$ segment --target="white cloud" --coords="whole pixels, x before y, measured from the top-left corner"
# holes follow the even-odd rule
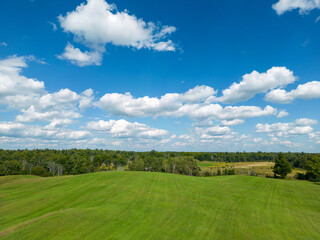
[[[286,141],[280,141],[279,143],[288,147],[291,147],[293,145],[292,141],[288,140],[284,140]]]
[[[69,119],[80,118],[81,114],[78,113],[73,111],[67,110],[55,110],[51,111],[49,110],[45,111],[41,111],[37,110],[34,106],[31,106],[30,108],[26,110],[22,110],[22,114],[17,116],[15,120],[18,122],[32,122],[39,121],[43,122],[52,121],[52,119],[55,119],[60,118],[60,120],[65,119]]]
[[[284,13],[288,11],[291,11],[295,9],[299,9],[299,13],[301,14],[305,14],[312,10],[318,8],[319,10],[320,6],[320,1],[318,0],[279,0],[278,2],[272,5],[272,8],[276,11],[278,15],[282,15]]]
[[[318,124],[318,121],[313,119],[303,118],[299,118],[301,119],[297,119],[295,122],[295,124],[301,126],[316,125]]]
[[[135,98],[129,93],[124,94],[114,93],[110,93],[106,94],[101,98],[97,104],[100,108],[109,112],[115,115],[122,115],[130,117],[157,116],[166,116],[175,115],[175,112],[179,110],[184,104],[189,103],[198,103],[204,101],[213,95],[217,91],[207,86],[196,86],[195,88],[188,90],[185,94],[173,93],[168,93],[164,95],[160,98],[152,97],[147,96],[139,98]]]
[[[111,94],[106,94],[101,98],[97,104],[98,107],[111,113],[115,115],[121,116],[135,117],[156,116],[160,114],[170,113],[177,110],[181,105],[181,98],[179,94],[166,94],[160,98],[152,98],[147,96],[140,98],[135,98],[129,93],[124,94],[114,93],[109,93]]]
[[[167,36],[176,31],[176,28],[172,26],[160,26],[152,22],[147,23],[143,20],[138,18],[134,15],[130,15],[127,10],[122,11],[118,11],[114,4],[109,4],[104,0],[88,0],[87,3],[82,3],[73,11],[68,13],[64,16],[60,15],[58,19],[63,30],[74,34],[74,40],[83,43],[94,51],[82,53],[80,49],[76,49],[71,45],[66,48],[61,58],[70,60],[71,62],[80,66],[93,65],[100,65],[106,44],[112,44],[118,46],[132,47],[136,49],[143,49],[141,48],[153,49],[157,51],[176,51],[175,44],[170,40],[165,40]],[[86,60],[91,58],[91,61]]]
[[[60,55],[56,56],[60,59],[63,60],[67,60],[71,62],[73,64],[81,67],[93,65],[97,65],[97,66],[101,65],[102,61],[102,53],[98,51],[93,51],[89,52],[89,51],[82,52],[79,48],[75,48],[72,44],[68,43],[66,47],[64,52]]]
[[[184,147],[188,145],[188,143],[184,142],[176,142],[171,146],[174,147],[179,148]]]
[[[54,31],[58,31],[56,30],[58,29],[56,24],[52,22],[48,22],[48,24],[49,24],[52,26],[52,30]]]
[[[211,118],[222,121],[223,120],[229,120],[229,121],[237,119],[244,119],[256,117],[269,116],[276,115],[277,109],[270,106],[267,106],[263,109],[259,107],[255,106],[228,106],[223,108],[220,104],[210,104],[209,105],[199,106],[193,106],[193,110],[192,108],[188,109],[193,111],[192,112],[188,111],[185,112],[186,115],[193,119],[202,119]]]
[[[151,127],[145,124],[138,123],[136,122],[132,123],[127,121],[123,119],[119,120],[115,120],[103,121],[103,120],[92,122],[88,122],[87,124],[87,128],[91,130],[96,131],[104,132],[112,134],[113,137],[117,137],[140,138],[160,138],[165,136],[169,134],[168,131]]]
[[[320,21],[320,16],[318,16],[315,21],[316,23]]]
[[[212,136],[223,135],[229,134],[231,131],[232,130],[228,127],[224,126],[223,127],[219,126],[212,126],[214,127],[210,127],[206,129],[206,132],[207,134]]]
[[[49,125],[45,126],[44,129],[52,129],[50,130],[59,129],[69,125],[73,123],[73,121],[69,119],[52,119]]]
[[[133,117],[180,117],[187,116],[192,119],[202,121],[210,119],[223,120],[227,120],[244,119],[253,117],[268,116],[276,115],[277,110],[271,106],[267,106],[263,109],[255,106],[228,106],[223,108],[221,105],[210,103],[216,91],[209,87],[205,86],[198,86],[182,94],[176,93],[169,93],[164,95],[159,98],[146,96],[145,97],[135,98],[129,93],[124,94],[114,93],[105,94],[96,104],[96,106],[110,113],[118,116]]]
[[[124,143],[121,141],[113,141],[110,143],[114,146],[120,146]]]
[[[9,122],[0,122],[0,136],[12,137],[21,138],[47,139],[68,140],[74,140],[85,139],[91,136],[90,132],[86,131],[77,131],[65,129],[57,130],[46,129],[46,128],[36,125],[26,125],[21,123]]]
[[[17,110],[21,112],[16,118],[16,121],[22,122],[45,121],[52,121],[52,119],[67,119],[80,118],[82,114],[78,113],[78,109],[84,109],[90,106],[93,99],[93,91],[89,89],[80,94],[78,94],[68,89],[62,89],[53,93],[48,93],[45,89],[44,82],[21,75],[21,72],[23,68],[27,67],[27,61],[37,61],[33,56],[23,57],[12,56],[0,61],[0,105],[6,106],[11,110]]]
[[[277,89],[273,90],[266,94],[265,99],[267,101],[269,101],[275,103],[280,103],[285,104],[293,102],[296,99],[301,99],[308,100],[313,99],[320,98],[320,82],[318,81],[311,81],[313,82],[308,82],[304,84],[299,84],[297,88],[288,92],[285,90],[281,89]]]
[[[258,143],[264,140],[261,138],[254,138],[253,141],[254,143]]]
[[[0,47],[3,46],[3,47],[7,47],[9,45],[5,42],[0,42]]]
[[[201,86],[197,86],[192,89],[189,90],[181,96],[181,100],[184,102],[189,103],[196,103],[207,100],[209,98],[213,96],[218,92],[212,88],[208,86],[203,85]]]
[[[279,112],[277,116],[277,118],[282,118],[288,116],[289,114],[287,111],[283,110]]]
[[[94,93],[92,89],[88,89],[86,90],[80,94],[79,103],[79,108],[82,110],[90,107],[91,106],[94,99]]]
[[[303,118],[305,119],[297,119],[295,122],[291,123],[285,123],[263,124],[257,124],[256,127],[256,132],[262,133],[266,133],[271,137],[289,137],[301,135],[305,135],[309,134],[313,132],[313,128],[310,126],[319,123],[315,120],[309,119]]]
[[[244,120],[240,119],[235,119],[233,120],[229,120],[231,121],[225,120],[224,121],[223,119],[222,124],[226,126],[238,125],[244,123]]]
[[[309,137],[311,141],[316,143],[319,144],[320,144],[320,131],[316,132],[313,132],[309,134]]]
[[[195,133],[200,136],[200,139],[230,139],[235,137],[236,133],[232,131],[229,127],[225,126],[216,125],[208,128],[202,128],[196,127],[195,129]]]
[[[152,44],[150,45],[154,50],[159,51],[175,51],[175,47],[174,43],[170,40],[169,40],[165,42],[159,42],[155,44]]]
[[[78,94],[68,89],[62,89],[59,91],[51,94],[47,93],[41,96],[37,96],[33,98],[29,104],[32,105],[28,108],[20,110],[24,114],[16,116],[16,121],[24,122],[41,121],[50,121],[50,119],[59,118],[79,118],[82,116],[77,111],[77,105],[80,98]]]
[[[0,61],[0,104],[4,104],[6,101],[6,97],[10,96],[14,96],[18,94],[28,95],[33,94],[40,94],[44,92],[44,83],[35,79],[27,78],[20,75],[21,69],[22,68],[27,66],[26,61],[28,57],[22,57],[12,56],[7,58]]]
[[[294,82],[296,79],[293,72],[284,67],[273,67],[264,73],[260,73],[254,70],[252,73],[244,75],[240,83],[234,83],[227,89],[223,90],[223,96],[216,98],[215,101],[219,101],[225,103],[234,103],[248,100],[253,97],[257,94],[266,92],[271,89],[278,87],[283,87],[289,84]]]
[[[68,139],[73,140],[86,139],[90,137],[91,137],[91,133],[87,131],[76,131],[68,130],[70,131],[63,130],[65,131],[58,132],[56,135],[57,138],[60,139]]]
[[[264,140],[234,132],[229,126],[241,124],[248,118],[271,116],[282,117],[288,115],[285,110],[280,111],[270,106],[263,107],[255,106],[223,106],[215,102],[217,91],[209,86],[197,86],[182,93],[168,93],[158,97],[151,97],[147,96],[135,98],[131,94],[109,93],[99,99],[95,100],[94,92],[91,88],[79,93],[66,89],[61,89],[54,92],[47,92],[44,83],[36,79],[23,76],[22,71],[27,65],[28,60],[35,61],[35,57],[21,57],[13,56],[0,61],[0,104],[8,108],[1,111],[13,110],[18,112],[13,122],[0,122],[0,146],[5,147],[47,147],[85,147],[99,145],[112,148],[120,147],[130,149],[151,149],[157,147],[165,149],[190,147],[195,150],[205,149],[212,150],[213,145],[216,150],[222,149],[244,150],[247,144],[264,145]],[[82,120],[74,120],[81,118],[82,110],[97,106],[113,115],[128,117],[159,117],[188,118],[194,121],[192,125],[195,129],[188,128],[191,132],[190,134],[172,135],[167,131],[136,122],[130,122],[123,119],[117,120],[86,122]],[[319,124],[316,120],[301,118],[292,123],[258,124],[256,128],[257,132],[266,133],[274,145],[286,145],[292,147],[299,146],[292,142],[288,142],[287,138],[304,135],[309,136],[310,140],[315,144],[320,141],[318,135],[313,132],[313,125]],[[304,87],[310,83],[298,86],[296,96],[308,95],[314,97],[312,91],[317,85]],[[76,122],[88,127],[82,131],[74,129],[65,129]],[[185,128],[188,122],[181,119],[181,127]],[[20,143],[12,145],[13,140]],[[36,125],[30,122],[42,122]],[[96,115],[91,118],[97,120]],[[283,137],[287,139],[279,139]]]
[[[194,122],[192,125],[192,126],[197,127],[208,127],[213,125],[213,122],[210,120],[204,119],[206,120],[198,121]]]
[[[193,137],[187,134],[182,134],[184,135],[180,135],[178,138],[178,139],[189,140],[193,139]]]

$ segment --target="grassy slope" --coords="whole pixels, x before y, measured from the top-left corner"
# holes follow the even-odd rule
[[[1,239],[185,239],[293,239],[305,240],[320,239],[320,185],[306,182],[288,181],[242,176],[226,176],[206,178],[201,178],[158,173],[134,172],[105,172],[85,175],[71,176],[55,178],[45,178],[25,176],[0,177],[0,235]]]

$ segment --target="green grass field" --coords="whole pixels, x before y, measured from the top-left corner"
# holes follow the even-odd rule
[[[7,239],[145,239],[153,239],[157,240],[166,239],[259,239],[274,240],[295,239],[304,240],[320,239],[320,185],[308,182],[280,180],[245,176],[224,176],[204,178],[184,176],[160,173],[136,172],[103,172],[94,174],[48,178],[44,178],[28,176],[16,176],[0,177],[0,239]]]

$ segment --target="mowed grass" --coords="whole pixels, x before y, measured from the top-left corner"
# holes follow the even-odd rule
[[[49,178],[45,178],[26,176],[16,176],[0,177],[0,239],[144,239],[174,239],[267,239],[291,239],[307,240],[320,239],[320,185],[308,182],[280,180],[245,176],[225,176],[202,178],[159,173],[137,172],[104,172],[84,175]]]

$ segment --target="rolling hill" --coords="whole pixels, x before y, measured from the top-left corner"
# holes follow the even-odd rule
[[[204,178],[184,176],[160,173],[136,172],[102,172],[83,175],[45,178],[29,176],[14,176],[0,177],[0,239],[7,239],[176,239],[282,239],[295,239],[304,240],[320,239],[320,185],[314,183],[271,179],[243,176],[225,176]]]

